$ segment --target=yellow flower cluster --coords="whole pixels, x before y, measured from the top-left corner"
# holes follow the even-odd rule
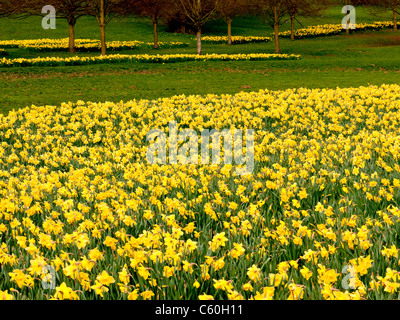
[[[68,50],[69,46],[69,41],[68,37],[63,39],[41,39],[33,41],[25,41],[19,46],[33,51],[51,51]],[[75,48],[79,51],[93,51],[101,49],[101,43],[99,40],[81,39],[75,39]],[[111,50],[128,49],[135,49],[139,47],[144,42],[136,41],[112,41],[106,43],[107,48]]]
[[[268,42],[272,40],[272,38],[268,37],[247,36],[233,36],[231,37],[233,45],[234,44],[253,43],[264,42]],[[202,41],[206,43],[215,43],[213,44],[227,43],[229,37],[225,36],[202,36]]]
[[[270,60],[297,60],[301,58],[301,55],[276,54],[269,54],[258,53],[254,54],[208,54],[204,55],[190,54],[167,54],[163,55],[157,54],[151,55],[147,54],[135,55],[111,54],[106,56],[77,56],[64,58],[62,57],[41,57],[29,59],[27,58],[20,58],[10,59],[4,58],[0,59],[0,67],[8,67],[45,66],[57,66],[80,65],[86,65],[102,63],[136,62],[159,63],[167,63],[191,61],[228,61],[259,60],[267,61]]]
[[[57,39],[52,39],[44,38],[46,39],[24,40],[6,40],[0,41],[0,47],[9,48],[25,48],[34,51],[64,51],[69,49],[69,38]],[[153,46],[153,43],[145,43],[141,41],[134,40],[132,41],[110,41],[106,43],[107,48],[112,51],[137,49],[143,47],[149,47]],[[96,51],[100,50],[101,46],[100,40],[86,39],[75,39],[75,48],[79,51]],[[159,47],[164,48],[169,48],[186,47],[190,44],[181,42],[159,42]]]
[[[177,96],[150,101],[144,100],[115,103],[64,103],[60,106],[34,106],[0,116],[0,261],[2,273],[0,299],[355,299],[396,299],[400,288],[399,244],[400,211],[398,204],[400,197],[400,85],[383,85],[357,88],[312,90],[302,88],[279,91],[243,92],[235,95]],[[237,164],[148,164],[146,155],[149,145],[145,135],[152,129],[168,130],[170,121],[176,121],[179,129],[255,129],[255,170],[251,175],[236,176],[234,168]],[[43,288],[52,281],[53,288]],[[178,148],[186,147],[182,140]]]
[[[301,29],[295,30],[295,38],[299,39],[304,38],[323,36],[339,34],[345,31],[343,28],[342,24],[326,24],[324,25],[310,26]],[[394,25],[392,21],[387,21],[383,22],[365,23],[355,25],[355,31],[378,30],[390,28]],[[278,34],[283,37],[289,37],[291,33],[290,29],[289,31],[281,32]]]
[[[0,40],[0,47],[9,48],[20,48],[39,47],[37,48],[49,46],[58,47],[64,47],[68,48],[69,38],[57,39],[43,38],[45,39],[39,39],[17,40]],[[76,46],[94,44],[99,42],[98,40],[84,39],[75,39]]]

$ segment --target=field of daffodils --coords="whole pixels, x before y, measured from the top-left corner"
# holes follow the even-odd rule
[[[216,299],[397,299],[399,294],[400,168],[400,85],[386,85],[343,89],[263,91],[232,95],[178,96],[151,101],[145,100],[114,103],[94,103],[81,101],[54,106],[32,106],[0,117],[0,299]],[[236,164],[149,164],[145,155],[150,144],[145,135],[152,129],[168,130],[170,121],[177,121],[178,129],[191,128],[200,133],[202,129],[254,129],[255,168],[251,174],[235,175]]]

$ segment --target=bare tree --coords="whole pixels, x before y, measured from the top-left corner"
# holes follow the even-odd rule
[[[87,13],[95,17],[99,23],[100,31],[101,49],[101,53],[103,56],[106,55],[106,32],[105,34],[106,27],[111,20],[121,13],[121,9],[120,11],[120,6],[124,0],[91,0],[87,1],[88,5],[88,9]]]
[[[41,8],[47,5],[52,5],[55,9],[57,18],[66,19],[68,24],[69,30],[69,52],[74,54],[75,50],[75,27],[78,19],[88,13],[88,1],[82,0],[28,0],[28,7],[26,11],[32,13],[32,9],[36,12],[41,12]]]
[[[393,30],[395,31],[399,30],[397,25],[398,21],[398,16],[400,12],[400,0],[355,0],[357,4],[360,4],[368,6],[375,15],[379,15],[382,11],[390,10],[393,14]]]
[[[69,52],[74,54],[75,50],[75,26],[78,19],[83,16],[87,14],[88,6],[87,1],[81,0],[44,0],[45,4],[49,4],[54,6],[56,10],[57,17],[62,19],[66,19],[69,27]]]
[[[173,0],[178,10],[180,10],[182,14],[186,19],[189,24],[196,30],[197,40],[197,52],[200,56],[202,54],[201,33],[201,29],[204,24],[215,17],[216,12],[218,5],[221,0]]]
[[[56,11],[56,17],[59,19],[63,19],[67,20],[69,28],[69,51],[74,54],[75,50],[75,26],[78,19],[87,14],[88,4],[87,6],[88,1],[80,0],[0,0],[0,12],[7,2],[11,3],[12,13],[17,14],[19,18],[25,18],[32,15],[43,16],[42,9],[45,5],[50,5],[54,7]],[[7,5],[8,8],[11,5]]]
[[[136,14],[142,17],[146,17],[151,19],[153,25],[154,45],[154,49],[159,49],[158,40],[158,26],[160,19],[167,16],[170,13],[171,9],[169,5],[171,1],[165,0],[124,0],[119,7],[121,10],[121,14],[127,16],[132,14]]]
[[[169,9],[166,19],[168,29],[172,32],[176,32],[186,34],[196,34],[196,31],[191,24],[188,23],[188,20],[185,15],[183,15],[178,6],[174,5],[175,6],[170,6]]]
[[[398,29],[397,23],[398,21],[398,15],[400,12],[400,0],[383,0],[380,5],[387,9],[390,9],[393,13],[393,17],[394,31],[397,31]]]
[[[329,1],[325,0],[287,0],[287,12],[290,18],[291,26],[291,41],[295,40],[295,30],[294,26],[298,16],[315,16],[319,14],[329,6]]]
[[[231,45],[232,43],[232,22],[233,18],[246,13],[246,9],[248,8],[248,1],[246,0],[223,0],[225,1],[220,1],[217,7],[217,11],[218,15],[224,19],[227,24],[228,30],[228,44]]]
[[[287,21],[288,5],[288,0],[254,0],[252,5],[252,9],[255,15],[261,18],[263,21],[274,29],[275,48],[275,52],[280,54],[279,30],[281,25]]]
[[[1,0],[0,3],[0,17],[6,17],[14,14],[21,13],[23,6],[24,8],[25,1],[19,0]]]

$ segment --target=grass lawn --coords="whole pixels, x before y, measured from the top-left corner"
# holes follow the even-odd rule
[[[125,101],[133,99],[153,99],[181,94],[231,94],[243,91],[253,91],[261,89],[280,90],[299,87],[318,88],[352,87],[372,84],[376,85],[398,83],[400,78],[400,32],[379,31],[350,35],[343,35],[293,41],[281,39],[282,53],[302,55],[302,61],[286,61],[192,62],[165,64],[128,63],[65,67],[52,67],[0,68],[0,112],[6,114],[11,110],[33,105],[58,105],[62,102],[82,100],[87,101]],[[58,38],[66,37],[68,29],[64,20],[58,21],[57,30],[42,30],[40,16],[23,20],[9,19],[0,19],[0,40],[19,39]],[[129,40],[152,41],[152,27],[148,20],[136,18],[122,20],[113,20],[107,28],[107,39],[112,40]],[[274,43],[260,43],[229,46],[224,44],[218,45],[203,44],[203,53],[274,53]],[[176,41],[189,42],[191,46],[184,48],[155,50],[149,49],[141,49],[120,52],[132,54],[153,53],[195,53],[196,45],[192,35],[173,34],[167,32],[161,26],[160,41]],[[271,29],[261,22],[252,18],[239,18],[233,22],[233,35],[242,35],[263,36],[271,33]],[[323,16],[300,20],[303,26],[330,23],[341,23],[342,16],[340,6],[326,11]],[[97,22],[93,19],[85,17],[78,21],[76,33],[77,38],[98,38]],[[10,58],[30,58],[40,56],[70,56],[67,52],[49,53],[29,52],[23,49],[7,49]],[[390,20],[390,14],[380,17],[371,16],[366,10],[358,9],[357,23]],[[204,34],[224,35],[226,27],[223,22],[217,21],[206,25]],[[78,53],[78,55],[98,55],[98,53]],[[283,25],[282,31],[287,30],[288,25]]]

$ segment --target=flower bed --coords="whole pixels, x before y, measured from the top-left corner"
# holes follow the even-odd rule
[[[0,47],[7,48],[24,48],[30,51],[46,52],[67,51],[69,50],[69,38],[64,38],[62,39],[48,39],[26,40],[20,40],[0,41]],[[112,51],[131,50],[142,48],[149,48],[153,47],[153,43],[147,43],[135,40],[133,41],[110,41],[106,43],[108,49]],[[101,44],[99,40],[85,39],[75,39],[75,49],[80,52],[95,52],[101,50]],[[189,46],[189,43],[177,42],[159,42],[159,48],[180,48]]]
[[[237,44],[254,43],[269,42],[273,39],[270,37],[265,37],[245,36],[232,36],[232,44]],[[206,43],[217,44],[223,44],[228,42],[228,37],[226,36],[203,36],[202,38],[202,42]]]
[[[188,54],[152,55],[145,54],[143,55],[126,55],[115,54],[111,55],[90,57],[82,57],[78,56],[65,58],[57,57],[41,57],[30,59],[21,58],[13,59],[8,59],[4,58],[0,59],[0,67],[18,67],[41,66],[61,66],[82,65],[86,65],[104,63],[111,63],[130,62],[134,63],[138,62],[149,63],[170,63],[190,61],[243,61],[248,60],[252,61],[291,60],[297,60],[302,57],[298,55],[276,54],[208,54],[204,55]]]
[[[341,24],[326,24],[324,25],[310,26],[306,28],[300,29],[295,30],[295,38],[298,39],[310,38],[324,36],[328,36],[340,34],[345,33],[346,31]],[[356,29],[351,29],[351,33],[352,32],[375,31],[393,28],[393,22],[388,21],[386,22],[376,22],[368,24],[356,24]],[[290,31],[280,32],[280,37],[286,38],[290,37],[291,33]],[[400,27],[400,22],[398,24]]]

